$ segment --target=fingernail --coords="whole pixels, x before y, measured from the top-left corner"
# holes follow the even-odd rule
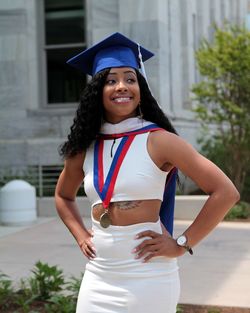
[[[135,247],[132,251],[132,253],[135,253],[137,250]]]
[[[138,234],[133,238],[138,239],[139,237],[139,235]]]
[[[91,257],[94,258],[97,256],[95,254],[91,254]]]
[[[139,255],[137,255],[136,254],[135,259],[138,259],[139,257]]]

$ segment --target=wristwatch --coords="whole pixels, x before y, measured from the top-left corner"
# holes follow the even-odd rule
[[[192,251],[191,247],[188,246],[187,241],[188,243],[187,237],[183,234],[184,235],[180,235],[176,240],[177,245],[182,247],[186,249],[192,256],[193,254],[193,249]]]

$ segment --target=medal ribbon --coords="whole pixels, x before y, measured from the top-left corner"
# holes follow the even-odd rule
[[[117,134],[100,134],[100,137],[104,139],[111,139],[120,138],[126,136],[135,135],[151,131],[154,131],[162,129],[156,124],[150,124],[150,125],[140,128],[136,130],[131,131]]]
[[[107,208],[110,202],[113,192],[115,184],[118,174],[120,168],[123,160],[135,136],[134,134],[129,136],[123,137],[118,147],[113,159],[106,179],[104,184],[103,161],[103,149],[104,139],[97,139],[95,144],[94,153],[94,184],[95,188],[99,195],[103,203],[104,208]]]
[[[118,134],[100,134],[100,138],[96,140],[94,148],[94,186],[101,199],[103,203],[104,208],[107,208],[111,200],[116,181],[121,165],[132,142],[137,134],[146,133],[146,132],[159,130],[162,129],[155,124],[152,124],[145,127],[132,131],[124,133]],[[114,139],[116,138],[122,138],[122,139],[116,151],[106,178],[104,183],[103,161],[103,157],[104,139]]]

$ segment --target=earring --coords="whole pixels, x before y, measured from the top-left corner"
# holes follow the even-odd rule
[[[139,115],[140,119],[143,119],[143,114],[141,108],[141,104],[139,101],[138,107]]]

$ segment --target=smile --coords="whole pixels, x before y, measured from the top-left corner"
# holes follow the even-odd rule
[[[115,102],[120,103],[124,102],[128,102],[133,98],[129,97],[119,97],[111,99]]]

